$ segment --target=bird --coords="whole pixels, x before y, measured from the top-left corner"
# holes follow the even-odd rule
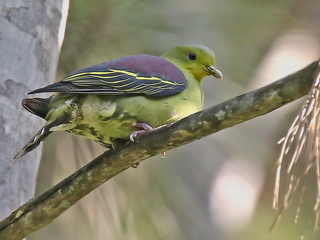
[[[45,119],[46,123],[13,158],[19,158],[36,148],[51,132],[64,131],[93,140],[108,148],[114,148],[122,142],[133,141],[139,135],[145,132],[177,121],[203,108],[204,94],[202,86],[202,81],[204,77],[211,75],[219,79],[223,78],[222,72],[215,67],[215,53],[206,46],[194,44],[173,47],[161,56],[145,55],[132,55],[108,61],[81,69],[68,75],[60,81],[27,93],[29,94],[54,92],[49,98],[26,98],[22,100],[22,106],[31,113]]]

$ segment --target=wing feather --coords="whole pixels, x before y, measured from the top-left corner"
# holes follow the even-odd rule
[[[167,60],[157,57],[145,55],[135,55],[107,62],[77,71],[67,76],[59,82],[35,90],[29,93],[53,92],[76,93],[88,93],[118,95],[130,94],[143,95],[158,97],[176,94],[184,90],[187,84],[185,77],[180,70]],[[142,66],[138,65],[135,61],[140,61]]]

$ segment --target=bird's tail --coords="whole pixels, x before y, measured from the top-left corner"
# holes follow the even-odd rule
[[[51,98],[52,97],[48,98],[29,98],[23,99],[22,104],[23,107],[30,112],[44,119],[45,119],[46,116],[48,112],[48,106],[50,102]],[[51,126],[47,125],[46,125],[40,129],[23,148],[24,149],[21,150],[15,155],[14,159],[19,158],[23,156],[37,147],[51,132],[49,130]]]
[[[48,130],[52,127],[48,125],[46,125],[40,129],[31,139],[14,157],[14,159],[20,158],[37,147],[37,146],[52,132]]]
[[[63,124],[67,122],[70,115],[68,111],[69,109],[66,107],[64,112],[61,112],[60,116],[59,116],[55,119],[52,121],[48,120],[48,121],[30,140],[14,157],[14,159],[20,158],[37,147],[52,131],[55,128],[61,124]],[[40,117],[45,119],[49,111],[49,104],[51,100],[51,96],[50,98],[38,98],[24,99],[22,102],[23,107],[30,112]]]
[[[56,128],[58,128],[56,127],[67,122],[70,116],[71,115],[67,112],[68,113],[63,114],[54,120],[48,123],[48,122],[43,126],[19,152],[15,155],[14,159],[20,158],[37,147],[52,131],[52,129]]]

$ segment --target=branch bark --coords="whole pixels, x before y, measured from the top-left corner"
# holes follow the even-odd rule
[[[247,93],[222,103],[189,116],[171,125],[144,134],[135,142],[129,142],[114,150],[107,151],[70,176],[39,196],[31,200],[16,210],[0,223],[0,239],[13,240],[21,239],[48,224],[86,195],[109,179],[121,172],[137,163],[150,157],[191,142],[226,128],[231,127],[244,121],[263,115],[280,107],[305,95],[310,91],[315,77],[320,71],[319,59],[299,71],[262,88]]]

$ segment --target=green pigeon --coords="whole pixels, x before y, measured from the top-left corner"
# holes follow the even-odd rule
[[[175,47],[164,53],[161,57],[149,55],[133,55],[105,62],[76,71],[57,82],[30,92],[29,94],[49,92],[57,93],[48,98],[27,98],[22,101],[23,107],[30,112],[46,120],[45,124],[17,154],[14,158],[19,158],[37,147],[52,131],[64,131],[93,140],[109,148],[113,148],[120,142],[132,140],[142,133],[151,129],[174,122],[202,109],[204,97],[202,85],[202,79],[206,76],[211,75],[222,80],[222,74],[215,66],[215,56],[212,50],[202,45],[185,45]]]

